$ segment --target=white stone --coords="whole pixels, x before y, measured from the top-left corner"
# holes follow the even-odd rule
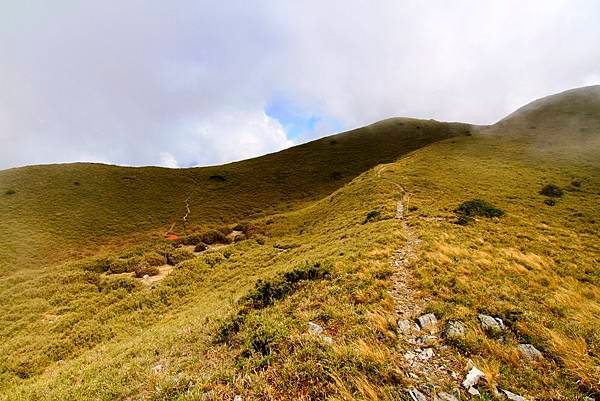
[[[476,367],[473,366],[468,373],[462,384],[465,389],[468,389],[472,387],[477,385],[477,384],[481,378],[485,377],[485,374],[480,370]]]
[[[479,396],[480,394],[480,392],[474,387],[469,387],[467,391],[470,395],[475,396]]]
[[[464,337],[466,329],[465,325],[462,322],[458,321],[449,321],[447,325],[444,333],[446,337],[447,338],[451,339],[456,338],[460,338]]]
[[[242,397],[240,395],[236,395],[233,400],[234,401],[243,401]]]
[[[420,359],[425,361],[431,358],[435,355],[433,349],[431,348],[426,348],[420,352],[418,356],[419,358]]]
[[[309,322],[308,325],[308,329],[309,333],[313,334],[318,335],[322,334],[324,330],[321,326],[315,323],[311,322]]]
[[[430,330],[428,331],[432,332],[437,330],[437,323],[438,323],[437,319],[433,313],[429,313],[421,316],[418,319],[419,324],[422,330]]]
[[[532,345],[530,344],[519,344],[519,349],[522,354],[527,358],[531,360],[538,360],[543,358],[543,354]]]
[[[495,318],[491,316],[483,314],[479,314],[478,317],[480,321],[482,328],[487,331],[500,331],[504,329],[504,325],[502,320],[499,318]]]
[[[528,401],[527,399],[523,397],[513,393],[507,390],[501,390],[506,396],[509,400],[514,401]]]

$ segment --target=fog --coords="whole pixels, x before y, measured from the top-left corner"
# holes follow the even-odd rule
[[[177,167],[223,163],[267,153],[328,134],[396,115],[487,124],[498,120],[531,100],[570,88],[600,83],[600,1],[354,1],[228,1],[62,1],[55,2],[17,1],[0,2],[0,168],[42,163],[93,161],[126,165],[157,165]]]

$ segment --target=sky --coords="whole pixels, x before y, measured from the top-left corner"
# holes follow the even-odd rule
[[[393,116],[400,116],[490,124],[534,99],[571,88],[600,83],[600,0],[454,0],[374,0],[230,0],[226,1],[192,0],[58,0],[54,1],[0,0],[0,169],[33,164],[88,161],[134,166],[151,165],[182,167],[212,165],[249,158]]]

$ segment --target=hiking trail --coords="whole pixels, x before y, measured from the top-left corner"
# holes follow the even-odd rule
[[[459,383],[458,366],[447,346],[443,344],[439,335],[440,331],[436,321],[431,325],[422,327],[415,322],[422,315],[424,299],[419,295],[419,291],[410,285],[411,267],[417,259],[417,250],[421,242],[413,227],[408,222],[407,215],[410,193],[400,184],[382,176],[387,167],[387,165],[377,171],[377,176],[388,182],[400,191],[400,198],[397,203],[396,210],[396,219],[401,219],[401,226],[405,234],[406,242],[395,254],[392,261],[394,271],[391,277],[392,287],[390,294],[394,300],[399,331],[400,347],[404,353],[403,358],[406,363],[405,374],[414,387],[408,389],[410,397],[414,400],[418,400],[420,395],[427,394],[431,396],[437,394],[439,390],[447,386],[458,387]]]

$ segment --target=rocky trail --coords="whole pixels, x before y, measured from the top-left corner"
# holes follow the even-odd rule
[[[406,239],[405,245],[396,252],[392,261],[394,271],[391,277],[392,287],[390,294],[394,300],[399,337],[398,346],[404,354],[406,380],[412,384],[407,388],[407,395],[414,401],[457,401],[466,397],[480,395],[477,385],[481,385],[485,380],[485,373],[475,367],[471,360],[467,360],[445,343],[446,340],[460,338],[465,335],[466,325],[459,321],[449,321],[443,329],[433,313],[422,313],[427,299],[422,297],[418,290],[411,286],[411,269],[417,262],[417,251],[421,242],[418,235],[410,223],[407,215],[410,193],[400,184],[382,176],[387,166],[377,170],[377,176],[389,183],[399,190],[399,198],[396,208],[396,219],[400,219]],[[479,314],[478,318],[483,331],[505,330],[502,320],[491,316]],[[491,388],[496,398],[503,398],[513,401],[527,401],[527,399],[504,389]],[[531,360],[543,358],[542,354],[530,344],[520,344],[520,349],[524,357]]]

